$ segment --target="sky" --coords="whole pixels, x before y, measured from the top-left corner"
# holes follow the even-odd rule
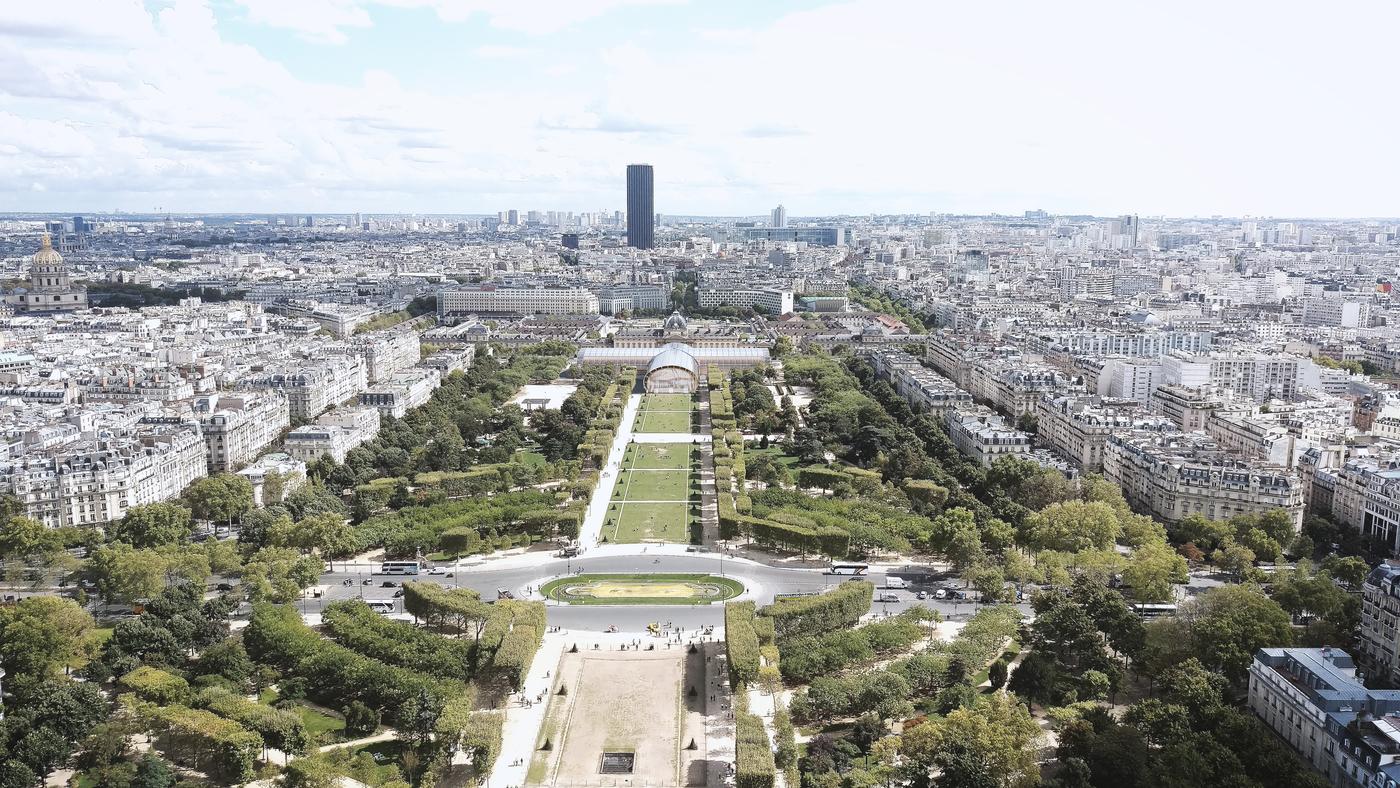
[[[676,215],[758,215],[783,202],[791,217],[873,213],[1017,213],[1029,209],[1104,215],[1339,217],[1400,217],[1400,157],[1396,157],[1400,4],[1389,2],[1065,2],[902,0],[110,0],[6,0],[0,9],[0,211],[89,212],[493,213],[500,210],[621,210],[627,163],[655,165],[657,211]]]

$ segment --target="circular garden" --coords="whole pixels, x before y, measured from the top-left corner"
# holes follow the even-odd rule
[[[744,592],[744,586],[734,579],[705,574],[584,574],[548,581],[539,590],[547,599],[573,604],[614,605],[694,605],[721,602],[738,596]]]

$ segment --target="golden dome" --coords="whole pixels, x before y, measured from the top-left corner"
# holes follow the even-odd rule
[[[63,263],[63,257],[52,246],[49,233],[45,233],[42,238],[41,249],[31,257],[34,265],[59,265]]]

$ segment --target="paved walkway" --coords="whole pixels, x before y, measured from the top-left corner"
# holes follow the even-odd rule
[[[603,649],[614,650],[625,644],[630,645],[635,642],[665,644],[665,639],[634,632],[615,633],[571,632],[565,631],[547,633],[531,664],[521,692],[510,697],[505,710],[502,747],[487,784],[494,786],[525,786],[529,767],[548,708],[562,655],[576,643],[581,650],[591,650],[595,644]],[[721,733],[713,733],[713,727],[708,735],[718,737],[709,744],[712,758],[718,748],[723,753],[726,742]],[[718,628],[707,638],[714,649],[723,641],[723,628]],[[687,641],[700,636],[694,629],[683,633]],[[522,701],[535,699],[542,696],[542,701],[527,706]],[[732,759],[732,737],[728,742],[729,754]],[[717,693],[722,688],[716,683],[711,686]]]
[[[633,424],[643,396],[635,393],[628,397],[607,461],[601,471],[600,479],[593,493],[580,530],[578,541],[579,547],[585,550],[598,546],[601,531],[619,474],[626,448],[633,438]]]

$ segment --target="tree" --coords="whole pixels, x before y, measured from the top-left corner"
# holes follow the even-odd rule
[[[1039,782],[1039,771],[1033,746],[1040,736],[1040,730],[1026,709],[1012,696],[995,693],[985,697],[974,707],[956,709],[942,719],[932,719],[908,731],[901,737],[900,752],[908,761],[912,779],[920,783],[932,768],[941,772],[933,784],[946,788],[999,788],[1033,786]]]
[[[0,559],[27,561],[61,551],[63,546],[59,531],[47,528],[42,523],[28,517],[11,516],[0,527]]]
[[[1222,547],[1215,550],[1211,557],[1213,562],[1223,570],[1241,578],[1253,565],[1256,556],[1253,551],[1242,545],[1234,543],[1232,539],[1227,539],[1222,543]]]
[[[0,656],[7,671],[14,675],[44,676],[58,674],[83,652],[86,639],[93,626],[92,616],[69,599],[52,596],[37,596],[23,599],[12,609],[0,613]]]
[[[1171,598],[1173,584],[1185,584],[1189,581],[1188,567],[1185,559],[1162,542],[1153,542],[1137,548],[1132,554],[1122,574],[1127,594],[1139,602],[1161,602]]]
[[[193,529],[189,509],[175,503],[153,503],[131,508],[124,517],[113,526],[108,536],[110,540],[126,542],[137,548],[146,548],[181,543],[188,539]]]
[[[1000,689],[1006,682],[1008,678],[1008,663],[1001,659],[997,659],[989,668],[988,677],[990,686],[993,690]]]
[[[971,586],[981,595],[984,602],[999,602],[1003,600],[1005,580],[1002,572],[999,568],[989,565],[983,565],[974,567],[968,571],[966,577]]]
[[[176,782],[175,775],[168,762],[153,753],[146,753],[138,763],[131,788],[172,788]]]
[[[117,542],[97,549],[89,560],[88,569],[104,599],[110,602],[116,600],[132,601],[151,598],[157,595],[165,588],[168,561],[154,550],[137,550],[123,542]]]
[[[1256,585],[1220,586],[1188,601],[1180,609],[1178,618],[1185,625],[1190,651],[1207,669],[1219,671],[1233,681],[1239,681],[1245,676],[1254,654],[1260,648],[1290,646],[1294,639],[1289,615],[1274,601],[1268,598]]]
[[[343,711],[347,733],[358,736],[367,736],[373,734],[380,724],[380,716],[379,712],[361,701],[354,700]]]
[[[257,551],[245,565],[242,578],[245,591],[252,602],[267,601],[284,604],[295,600],[303,590],[316,582],[320,575],[322,566],[318,560],[304,556],[291,548],[268,547]]]
[[[465,554],[475,553],[480,547],[482,541],[479,533],[475,528],[464,526],[449,529],[443,532],[439,538],[439,549],[455,558]]]
[[[202,478],[192,483],[184,492],[184,497],[194,517],[198,519],[231,523],[253,509],[253,491],[250,481],[241,475],[224,473]]]
[[[1106,503],[1069,501],[1053,504],[1028,518],[1022,536],[1023,543],[1037,550],[1049,549],[1070,552],[1078,552],[1093,549],[1108,549],[1122,533],[1121,525],[1113,508]]]

